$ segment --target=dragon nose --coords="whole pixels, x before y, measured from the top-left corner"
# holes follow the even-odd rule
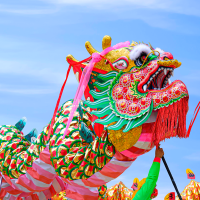
[[[181,62],[179,62],[179,61],[175,59],[176,60],[158,60],[157,63],[159,66],[170,67],[171,66],[175,66],[175,68],[177,68],[181,66]]]

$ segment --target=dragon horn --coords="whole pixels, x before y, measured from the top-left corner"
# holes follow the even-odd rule
[[[112,38],[110,36],[106,35],[103,37],[102,44],[102,48],[103,50],[111,46],[111,44]]]
[[[78,60],[74,58],[70,53],[68,56],[67,54],[66,60],[67,62],[67,59],[72,60],[76,62],[80,62]]]
[[[153,49],[152,45],[151,45],[149,41],[150,48]]]
[[[136,46],[138,43],[134,41],[133,40],[130,46]]]
[[[85,46],[89,54],[91,55],[96,52],[100,53],[96,50],[95,50],[89,41],[86,41]]]
[[[27,120],[27,119],[28,118],[24,117],[18,121],[15,125],[16,128],[20,131],[22,131],[26,124]]]

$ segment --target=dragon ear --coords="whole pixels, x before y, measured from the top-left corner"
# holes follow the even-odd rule
[[[20,131],[22,131],[26,124],[27,120],[27,119],[28,118],[24,117],[18,121],[15,125],[16,128]]]

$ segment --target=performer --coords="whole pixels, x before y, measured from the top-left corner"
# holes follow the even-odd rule
[[[153,192],[155,188],[159,175],[160,169],[160,161],[164,154],[164,152],[162,148],[156,148],[155,154],[155,158],[151,167],[149,171],[148,177],[147,177],[145,182],[141,188],[136,194],[133,199],[134,200],[150,200]]]

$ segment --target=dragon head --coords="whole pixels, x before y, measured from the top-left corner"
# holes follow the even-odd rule
[[[154,49],[151,45],[133,42],[131,44],[126,41],[126,45],[120,45],[124,43],[119,43],[116,48],[106,53],[100,61],[95,64],[89,81],[88,86],[85,90],[86,105],[93,109],[92,114],[98,117],[95,122],[104,125],[110,135],[111,140],[117,140],[117,135],[126,135],[127,140],[134,138],[131,145],[137,141],[144,127],[147,123],[152,133],[152,143],[157,144],[162,140],[173,136],[186,137],[186,131],[185,124],[188,105],[188,91],[183,81],[177,80],[171,83],[170,78],[173,75],[176,68],[180,67],[181,63],[173,58],[172,54],[164,51],[159,48]],[[83,70],[87,65],[91,58],[84,63],[79,63],[71,55],[67,55],[67,60],[73,67],[74,72],[79,82]],[[103,49],[108,49],[111,45],[111,36],[104,36],[102,44]],[[86,48],[91,55],[98,52],[93,48],[89,42],[86,42]]]

